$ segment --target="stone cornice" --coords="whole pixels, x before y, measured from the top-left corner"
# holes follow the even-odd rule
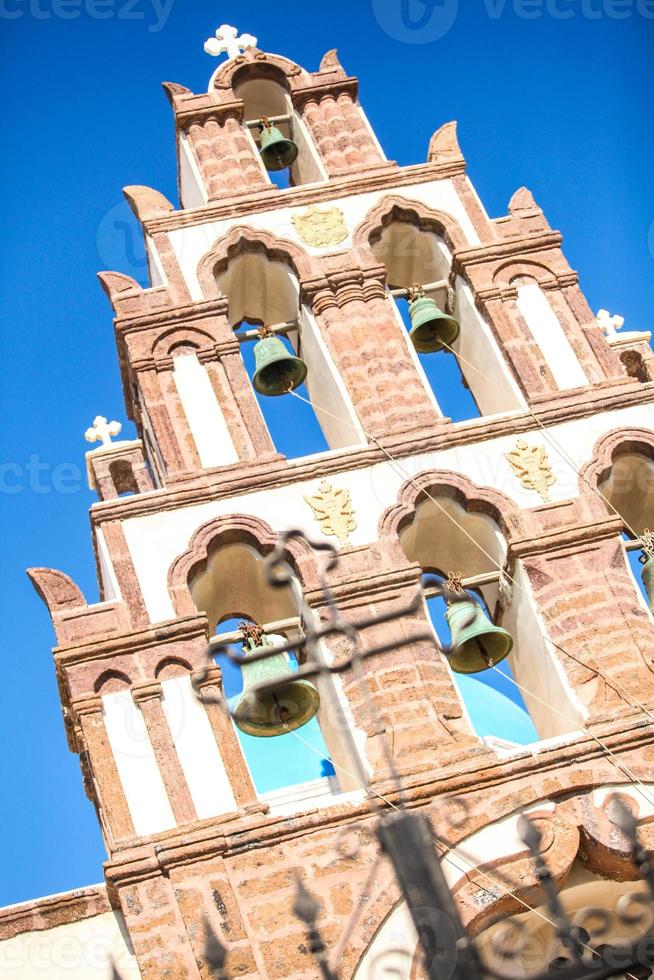
[[[118,654],[126,654],[138,652],[154,647],[198,637],[206,638],[208,628],[206,615],[201,614],[163,622],[139,630],[113,635],[100,642],[97,637],[73,646],[55,648],[53,652],[58,672],[74,665],[105,659]]]
[[[453,160],[440,163],[426,163],[399,168],[389,160],[373,172],[332,178],[323,184],[283,189],[266,188],[255,193],[249,192],[246,199],[240,196],[218,202],[211,202],[199,208],[174,212],[145,219],[143,223],[144,232],[152,236],[158,232],[171,232],[187,227],[223,220],[238,218],[285,207],[292,208],[316,204],[352,195],[367,193],[378,190],[394,191],[403,186],[445,179],[465,172],[465,161]]]
[[[624,526],[622,519],[616,516],[610,516],[603,520],[595,520],[591,523],[553,529],[548,531],[542,531],[537,538],[514,539],[510,540],[510,549],[512,558],[523,558],[535,555],[563,552],[570,550],[578,554],[587,546],[591,546],[595,543],[610,538],[615,538],[621,534]]]
[[[552,248],[560,248],[564,238],[559,231],[543,231],[535,234],[521,235],[484,244],[476,247],[458,251],[454,256],[453,265],[453,272],[464,273],[467,267],[518,255],[522,256]],[[576,283],[576,274],[572,273],[567,277]]]
[[[289,485],[368,467],[387,460],[386,454],[373,444],[304,460],[296,465],[283,459],[267,462],[264,469],[256,463],[238,464],[216,470],[206,470],[155,492],[93,504],[91,511],[92,526],[99,526],[108,520],[126,520],[155,513]],[[526,410],[511,415],[462,423],[452,423],[446,420],[430,429],[416,430],[383,442],[384,448],[396,458],[400,459],[426,452],[436,452],[455,447],[485,442],[505,436],[539,431],[540,426]],[[542,425],[551,426],[605,412],[654,402],[654,383],[643,384],[626,380],[561,392],[538,406],[538,418]]]
[[[0,941],[4,941],[28,932],[41,932],[55,927],[73,923],[109,912],[112,909],[104,883],[55,895],[37,899],[0,909]]]
[[[564,796],[572,790],[578,793],[596,786],[625,783],[628,777],[615,765],[601,773],[585,770],[584,766],[603,760],[609,763],[607,749],[616,756],[654,744],[654,725],[639,714],[625,713],[593,727],[603,746],[589,733],[572,737],[567,743],[548,746],[533,754],[528,748],[509,759],[501,759],[488,749],[462,756],[459,749],[448,766],[439,762],[403,780],[402,805],[412,808],[425,806],[447,795],[480,794],[520,780],[527,782],[532,799]],[[161,874],[161,869],[190,864],[211,856],[230,857],[239,853],[275,846],[330,827],[350,824],[372,816],[377,812],[378,802],[368,799],[358,803],[334,801],[333,806],[285,817],[239,812],[195,825],[193,829],[177,829],[140,840],[136,847],[133,840],[123,849],[115,849],[111,860],[105,865],[108,887],[112,889]],[[392,804],[398,800],[397,788],[390,784],[375,784],[375,789]],[[455,832],[461,840],[469,833],[462,822]],[[513,811],[521,805],[523,800],[515,793]],[[562,785],[556,786],[555,775],[559,776]]]

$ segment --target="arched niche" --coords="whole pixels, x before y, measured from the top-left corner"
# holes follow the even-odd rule
[[[648,530],[654,530],[654,432],[646,430],[625,430],[607,434],[598,444],[595,457],[586,469],[584,476],[604,498],[612,513],[617,513],[623,523],[623,537],[628,540],[638,539]],[[654,613],[654,595],[648,594],[646,587],[643,567],[649,555],[641,548],[637,550],[625,545],[625,561],[632,574],[643,607]]]
[[[638,916],[630,922],[619,916],[618,909],[637,895],[646,905],[650,897],[646,885],[641,882],[608,880],[590,870],[578,859],[574,863],[567,880],[559,895],[562,906],[572,921],[589,927],[590,936],[585,940],[590,952],[602,946],[624,944],[638,940],[643,935],[643,920]],[[483,961],[507,978],[523,978],[533,976],[552,968],[555,964],[562,968],[570,959],[555,933],[548,907],[539,903],[532,910],[501,920],[482,932],[476,941]],[[520,952],[509,961],[497,953],[519,935],[515,930],[520,930]],[[593,909],[605,914],[605,919],[588,914]],[[634,975],[643,978],[652,975],[648,971]],[[633,911],[639,907],[637,898],[631,907]],[[632,972],[625,972],[621,977],[632,977]]]
[[[196,566],[189,579],[189,591],[197,609],[208,614],[210,634],[233,631],[239,619],[264,625],[279,624],[268,634],[273,646],[285,641],[295,643],[300,636],[298,624],[283,624],[298,617],[297,603],[289,586],[272,586],[267,579],[265,561],[269,546],[219,535],[207,548],[206,560]],[[250,767],[255,784],[262,785],[256,774],[280,763],[284,739],[294,759],[300,760],[297,775],[291,777],[288,786],[313,783],[307,790],[307,806],[311,806],[311,793],[326,802],[338,792],[359,788],[359,783],[350,774],[359,770],[360,761],[352,758],[352,739],[345,735],[343,726],[351,724],[351,716],[345,703],[340,679],[325,675],[312,680],[320,694],[321,706],[315,719],[297,732],[271,739],[239,735],[244,756]],[[242,682],[241,670],[223,658],[222,666],[229,685],[236,685],[226,693],[231,696],[240,691]],[[318,779],[315,754],[321,750],[327,763],[324,778]],[[289,560],[284,567],[291,576],[296,574]],[[276,574],[283,570],[276,565]],[[298,744],[303,747],[298,755]]]
[[[609,474],[599,483],[599,488],[606,499],[624,521],[625,526],[640,536],[646,528],[654,528],[654,445],[649,452],[625,449],[616,453]]]
[[[255,340],[242,340],[244,331],[253,324],[286,325],[278,337],[283,340],[290,352],[302,358],[307,366],[307,379],[295,396],[268,397],[255,393],[275,448],[290,458],[362,444],[364,438],[350,399],[309,306],[301,302],[300,276],[309,274],[310,264],[305,254],[295,246],[286,247],[269,236],[260,242],[249,233],[231,241],[219,259],[209,254],[202,263],[204,277],[211,267],[216,290],[227,298],[229,320],[234,328],[244,327],[235,335],[241,338],[241,350],[249,376],[255,373],[254,350]]]
[[[377,260],[386,268],[388,285],[391,290],[407,290],[416,285],[426,287],[425,294],[437,302],[441,310],[452,313],[462,329],[450,349],[427,354],[415,354],[411,341],[407,341],[425,381],[432,390],[444,414],[455,421],[516,410],[525,403],[489,326],[479,312],[469,285],[461,275],[452,276],[454,250],[466,245],[461,231],[451,217],[431,210],[420,203],[393,199],[372,214],[355,236],[358,242],[366,232],[369,245]],[[396,297],[395,303],[398,314],[408,330],[411,325],[406,297]]]
[[[215,276],[219,291],[228,297],[228,316],[233,327],[245,319],[273,324],[297,320],[300,312],[300,292],[297,278],[287,263],[270,259],[264,252],[241,252],[228,262],[227,267]]]
[[[214,633],[218,623],[234,617],[249,618],[262,624],[286,619],[298,614],[289,587],[275,588],[266,581],[263,557],[252,544],[232,542],[214,546],[208,553],[205,567],[195,573],[189,581],[191,595],[198,611],[205,612],[209,620],[210,633]]]
[[[513,637],[513,648],[506,661],[494,668],[472,675],[453,674],[453,680],[473,730],[494,745],[510,742],[528,743],[580,729],[582,721],[576,702],[549,644],[522,560],[510,565],[505,588],[501,595],[498,580],[480,586],[476,591],[482,598],[489,617]],[[477,488],[459,473],[422,474],[402,491],[403,509],[386,523],[386,532],[395,522],[400,546],[409,561],[418,563],[424,571],[446,576],[451,572],[461,572],[464,579],[495,573],[506,568],[508,552],[507,533],[520,527],[520,518],[511,502],[495,491]],[[428,600],[428,609],[441,643],[449,643],[450,636],[444,621],[444,604],[442,599]]]
[[[246,67],[235,78],[233,88],[235,98],[243,100],[245,126],[259,149],[260,143],[260,129],[258,123],[264,116],[271,120],[285,138],[293,140],[298,148],[298,155],[290,170],[268,174],[268,178],[280,187],[319,182],[327,178],[318,153],[306,129],[301,116],[294,107],[288,89],[287,78],[281,70],[271,68],[265,77]]]

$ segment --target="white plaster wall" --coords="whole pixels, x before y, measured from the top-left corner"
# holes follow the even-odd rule
[[[386,977],[396,980],[410,980],[412,960],[417,944],[417,937],[413,923],[405,903],[401,901],[387,917],[368,948],[354,974],[353,980],[381,980]],[[443,858],[443,868],[448,885],[452,888],[468,873],[480,866],[499,861],[526,850],[517,832],[518,816],[514,814],[487,826],[461,843]],[[613,792],[626,793],[638,801],[641,819],[654,813],[654,784],[637,785],[629,786],[615,785],[593,792],[594,803],[599,803]],[[545,800],[534,804],[524,812],[553,811],[554,802]],[[495,881],[501,883],[501,876],[492,870],[487,873]]]
[[[191,149],[185,136],[181,136],[178,142],[180,176],[181,204],[184,209],[190,209],[202,207],[208,200],[199,168]]]
[[[278,532],[297,526],[314,539],[324,537],[304,497],[315,493],[319,479],[127,520],[123,528],[147,609],[153,622],[174,618],[174,611],[167,590],[167,572],[174,559],[185,551],[194,532],[204,523],[225,513],[247,513],[265,520]],[[524,489],[503,455],[515,447],[516,437],[512,435],[479,444],[471,444],[438,452],[423,453],[398,461],[390,461],[336,475],[331,479],[335,486],[349,488],[357,521],[357,528],[352,535],[352,545],[361,545],[376,540],[379,520],[386,508],[395,503],[400,489],[408,478],[432,469],[443,469],[463,473],[479,486],[495,487],[525,509],[541,506],[542,500],[536,492]],[[614,428],[636,426],[654,428],[654,406],[647,405],[601,414],[552,427],[547,431],[573,460],[573,467],[556,448],[548,444],[544,433],[538,431],[525,435],[529,443],[546,445],[557,480],[551,491],[552,501],[561,501],[578,496],[578,469],[590,459],[595,444],[599,437]],[[334,544],[335,538],[324,538]]]
[[[542,353],[556,383],[560,390],[588,385],[588,380],[559,320],[544,293],[538,284],[530,283],[518,287],[517,305]]]
[[[501,353],[489,326],[475,305],[471,290],[463,278],[458,275],[455,285],[458,317],[461,327],[459,336],[452,346],[460,358],[460,367],[475,398],[481,414],[486,416],[506,412],[516,411],[525,406],[526,402]]]
[[[238,461],[238,456],[226,423],[206,369],[193,352],[175,357],[173,376],[184,412],[196,446],[202,467],[207,468],[229,465]]]
[[[141,711],[134,702],[128,689],[103,696],[104,718],[107,734],[136,834],[140,836],[170,829],[176,825],[162,778]]]
[[[77,922],[63,925],[44,931],[30,931],[0,942],[0,976],[9,980],[37,980],[40,976],[52,980],[111,980],[113,975],[109,957],[112,955],[123,980],[138,980],[141,976],[136,960],[127,945],[121,928],[122,918],[117,912],[108,912]]]
[[[201,300],[203,296],[197,278],[197,267],[200,260],[216,241],[226,235],[232,227],[244,223],[241,217],[177,229],[169,234],[170,240],[178,259],[193,300]],[[480,240],[450,179],[400,187],[394,191],[408,200],[415,200],[450,214],[456,219],[462,228],[470,246],[479,245]],[[248,215],[247,224],[255,228],[261,228],[283,239],[288,239],[299,245],[310,254],[325,255],[325,249],[309,246],[301,241],[291,220],[293,216],[306,211],[306,206],[292,208],[281,208],[256,214]],[[350,234],[343,242],[328,251],[332,252],[345,252],[352,248],[352,233],[374,206],[391,192],[385,190],[345,197],[325,202],[320,208],[340,207],[343,212]]]
[[[512,602],[501,624],[516,640],[510,659],[516,682],[520,684],[527,708],[541,739],[546,739],[581,729],[587,716],[587,712],[568,681],[556,651],[547,640],[547,624],[539,614],[530,583],[521,560],[516,563],[513,577],[514,581]]]
[[[122,599],[121,593],[104,535],[101,527],[97,527],[95,531],[101,578],[103,589],[104,601],[118,601]]]
[[[330,448],[336,449],[365,444],[365,436],[354,411],[342,378],[335,365],[314,318],[307,306],[302,308],[302,327],[301,331],[302,345],[301,353],[308,366],[307,389],[315,413]]]
[[[236,810],[237,806],[222,759],[219,753],[206,710],[197,697],[192,687],[190,677],[184,676],[163,681],[163,708],[184,775],[199,819],[204,819]]]
[[[160,259],[158,251],[152,239],[149,235],[145,235],[145,246],[148,258],[148,265],[150,277],[151,287],[152,289],[167,283],[167,279]]]

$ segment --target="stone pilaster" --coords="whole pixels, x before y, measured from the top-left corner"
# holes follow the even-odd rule
[[[187,824],[197,820],[197,815],[162,706],[162,685],[158,682],[146,682],[132,688],[132,695],[135,702],[140,708],[163,780],[176,823],[180,825]]]
[[[220,669],[216,666],[198,672],[194,677],[194,684],[207,713],[220,756],[224,765],[238,807],[247,807],[258,806],[257,794],[235,731],[231,719],[218,702],[222,699],[222,675]]]
[[[328,282],[309,288],[314,313],[362,426],[367,433],[378,438],[415,430],[419,426],[435,426],[442,420],[418,374],[408,348],[407,339],[402,335],[403,327],[398,320],[383,282],[384,270],[363,271],[352,268],[330,274]]]
[[[104,723],[102,698],[98,695],[74,702],[73,712],[79,726],[83,745],[88,755],[91,776],[99,809],[99,817],[110,848],[123,839],[135,837],[135,832],[130,812],[124,793]]]

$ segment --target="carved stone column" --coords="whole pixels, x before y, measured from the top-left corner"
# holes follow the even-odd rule
[[[619,520],[606,517],[595,524],[560,526],[567,512],[574,521],[575,502],[539,508],[535,515],[545,524],[555,516],[559,526],[555,532],[550,525],[541,538],[511,544],[512,554],[521,558],[540,614],[545,635],[557,644],[552,653],[559,662],[575,695],[589,713],[588,721],[612,719],[620,712],[631,713],[634,704],[654,701],[654,625],[639,599],[637,588],[629,571],[619,533]]]
[[[357,102],[357,80],[353,78],[344,78],[334,82],[330,82],[300,89],[293,93],[293,103],[302,115],[330,177],[343,175],[373,168],[396,166],[391,162],[385,161],[364,119],[361,108]]]
[[[207,713],[218,750],[225,767],[236,802],[239,807],[247,807],[258,806],[257,794],[248,769],[239,741],[230,718],[218,702],[222,697],[222,674],[219,667],[215,666],[193,674],[194,685],[198,691]]]
[[[176,823],[182,825],[197,820],[197,815],[162,706],[162,685],[158,682],[151,682],[132,687],[133,699],[142,712],[150,740],[163,780]]]
[[[99,816],[110,847],[121,841],[135,836],[134,826],[115,762],[112,750],[104,723],[102,699],[98,694],[73,703],[73,711],[78,723],[84,749],[88,755],[91,776],[100,812]]]
[[[332,273],[324,285],[307,289],[312,298],[313,311],[364,430],[371,435],[380,438],[413,431],[422,426],[432,427],[442,421],[417,371],[405,337],[383,283],[384,270],[380,269],[363,272],[359,269],[348,269]]]
[[[443,656],[431,637],[432,629],[422,606],[412,613],[402,613],[420,591],[420,569],[416,566],[394,567],[381,545],[341,550],[338,571],[330,575],[330,584],[338,608],[348,622],[358,625],[369,619],[390,613],[398,616],[388,622],[358,631],[363,652],[388,644],[395,647],[363,661],[360,675],[350,670],[342,674],[343,687],[357,727],[367,733],[366,756],[374,770],[373,781],[384,782],[389,776],[385,750],[390,752],[396,771],[405,775],[433,768],[437,759],[444,764],[452,754],[459,755],[463,744],[467,753],[486,749],[467,728],[460,703]],[[350,641],[343,636],[326,640],[337,664],[352,653]],[[315,595],[307,594],[307,602],[320,610],[324,595],[320,589]],[[397,642],[420,634],[429,636],[399,647]],[[386,569],[378,574],[370,574],[370,568]]]

